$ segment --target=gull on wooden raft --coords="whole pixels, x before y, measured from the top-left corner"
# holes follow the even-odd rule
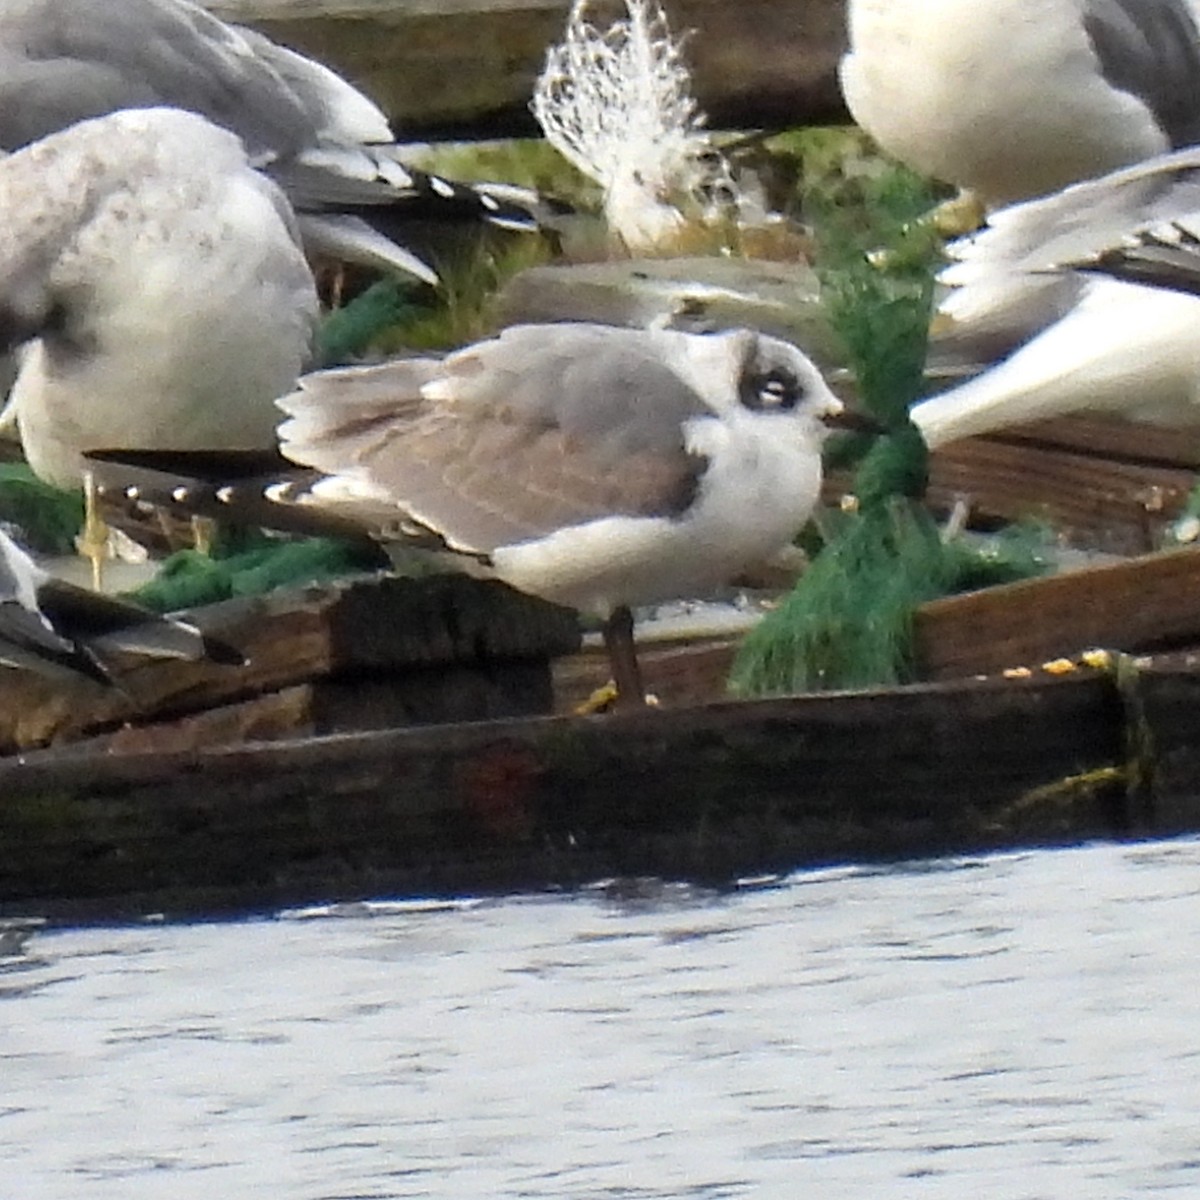
[[[278,403],[288,417],[278,431],[285,456],[325,474],[312,490],[311,502],[337,509],[386,535],[431,537],[462,560],[528,593],[602,617],[620,703],[639,703],[644,696],[632,640],[632,607],[707,592],[788,545],[818,502],[825,425],[842,407],[807,357],[790,344],[745,330],[708,335],[566,323],[517,326],[441,359],[421,358],[314,373]]]
[[[902,0],[848,0],[849,50],[841,65],[840,78],[847,105],[855,120],[888,152],[917,171],[976,193],[989,208],[1041,195],[1164,152],[1200,143],[1200,47],[1194,0]]]
[[[1180,424],[1200,423],[1200,298],[1181,286],[1180,268],[1200,231],[1200,147],[1156,157],[1140,164],[992,214],[984,231],[949,246],[954,261],[939,277],[949,288],[934,326],[942,326],[931,353],[932,364],[997,362],[977,377],[914,405],[911,416],[931,447],[1013,424],[1094,409],[1148,422]]]
[[[122,652],[146,657],[196,661],[203,659],[227,665],[242,665],[244,657],[236,648],[205,634],[187,620],[154,614],[137,606],[72,585],[47,573],[9,536],[0,529],[0,665],[31,670],[51,678],[86,678],[105,685],[118,684],[110,663],[113,656]]]
[[[239,138],[193,114],[168,108],[119,112],[72,126],[0,161],[0,353],[20,349],[20,368],[11,395],[25,455],[37,476],[60,487],[77,487],[84,476],[83,452],[93,449],[254,449],[274,445],[275,398],[289,390],[307,364],[318,313],[316,292],[286,198],[276,185],[251,167]]]
[[[78,122],[117,110],[163,106],[192,111],[239,135],[251,159],[283,188],[297,212],[306,247],[331,258],[410,273],[430,283],[438,280],[432,269],[403,245],[405,221],[484,221],[512,228],[536,228],[537,198],[514,189],[459,184],[406,166],[386,117],[373,102],[331,70],[248,29],[227,25],[188,0],[0,0],[0,150],[13,151]]]

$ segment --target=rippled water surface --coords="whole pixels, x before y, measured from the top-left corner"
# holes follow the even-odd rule
[[[1200,1196],[1200,842],[1056,851],[922,866],[824,871],[721,895],[652,886],[456,905],[381,905],[237,924],[94,929],[0,936],[0,1194],[18,1200],[459,1198],[840,1197],[1128,1198],[1165,1193]]]

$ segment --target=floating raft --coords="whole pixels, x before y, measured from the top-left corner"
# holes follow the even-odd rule
[[[645,874],[716,882],[810,864],[965,852],[1094,838],[1162,836],[1200,828],[1200,670],[1195,657],[1099,671],[951,683],[606,716],[530,718],[396,729],[207,750],[101,755],[86,752],[0,763],[0,916],[37,915],[69,919],[118,919],[150,913],[191,916],[366,897],[568,887],[607,876]]]
[[[608,674],[600,654],[579,648],[574,616],[487,582],[451,576],[409,581],[371,578],[211,607],[201,622],[248,650],[247,668],[128,663],[124,693],[104,693],[87,683],[67,693],[15,672],[0,673],[0,915],[109,920],[154,913],[194,916],[363,897],[569,887],[604,876],[649,874],[714,882],[826,862],[923,856],[1112,837],[1163,836],[1200,830],[1200,621],[1200,550],[1183,547],[938,601],[917,613],[917,647],[927,682],[899,688],[747,701],[722,698],[736,636],[645,646],[642,665],[663,707],[630,714],[577,716],[570,709]],[[962,444],[962,461],[994,464],[969,476],[973,509],[1000,516],[1008,503],[1035,507],[1047,514],[1137,511],[1128,486],[1155,486],[1154,521],[1177,512],[1192,472],[1178,441],[1155,456],[1122,427],[1018,434],[986,446]],[[1063,492],[1050,465],[1014,485],[1035,453],[1084,460],[1095,482]],[[1123,536],[1144,536],[1145,521],[1129,515]],[[940,455],[934,480],[960,469]]]

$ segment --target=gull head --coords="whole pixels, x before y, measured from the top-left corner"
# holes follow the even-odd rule
[[[819,445],[831,430],[827,422],[840,416],[844,408],[810,358],[791,343],[746,329],[701,335],[669,330],[650,331],[661,346],[663,361],[692,387],[714,414],[727,420],[770,419],[792,437],[800,435]]]

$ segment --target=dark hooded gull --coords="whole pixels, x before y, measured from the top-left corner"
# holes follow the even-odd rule
[[[427,533],[520,590],[602,617],[619,694],[629,703],[643,695],[632,646],[631,607],[706,592],[788,545],[818,501],[825,422],[842,409],[813,364],[791,344],[744,330],[708,335],[578,324],[518,326],[438,360],[425,358],[311,374],[279,405],[290,417],[279,429],[285,455],[328,476],[313,488],[313,500],[355,515],[376,529]]]
[[[1200,39],[1191,0],[849,0],[850,49],[841,66],[841,85],[852,116],[885,150],[921,173],[975,191],[989,207],[1037,196],[1164,152],[1200,142]]]
[[[53,677],[85,677],[101,683],[114,683],[107,658],[115,652],[193,661],[205,659],[233,666],[245,660],[235,648],[204,634],[187,620],[154,614],[134,605],[81,588],[51,576],[5,533],[0,530],[0,664],[32,670]]]
[[[311,249],[370,265],[399,268],[433,283],[437,278],[428,266],[372,226],[375,222],[390,230],[398,219],[441,215],[532,227],[533,217],[505,190],[504,199],[408,168],[400,160],[387,119],[367,97],[322,65],[274,43],[259,33],[227,25],[188,0],[0,0],[0,149],[12,151],[80,121],[121,109],[167,106],[195,112],[239,135],[252,159],[282,185],[298,213],[305,242]]]
[[[992,214],[986,229],[949,247],[957,261],[941,274],[951,289],[940,310],[949,328],[935,352],[965,358],[1002,358],[998,364],[975,378],[915,406],[911,415],[932,447],[1008,425],[1087,409],[1113,412],[1139,420],[1173,423],[1200,422],[1200,297],[1171,285],[1161,265],[1151,271],[1147,264],[1154,254],[1174,261],[1200,231],[1200,147],[1170,154]]]
[[[286,198],[276,185],[252,168],[237,137],[193,114],[167,108],[117,112],[54,134],[0,161],[0,353],[23,347],[12,398],[27,459],[38,476],[62,487],[79,485],[83,471],[81,452],[99,447],[249,449],[271,445],[277,417],[272,400],[292,387],[306,364],[319,306]]]

